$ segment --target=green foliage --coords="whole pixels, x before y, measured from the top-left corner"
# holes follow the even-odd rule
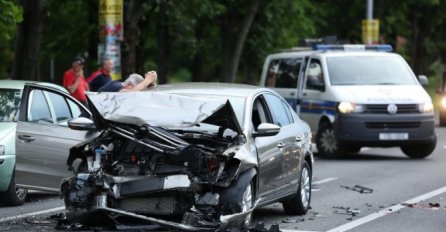
[[[192,73],[196,73],[194,59],[198,57],[203,59],[203,67],[199,67],[206,81],[218,81],[218,72],[221,62],[221,50],[222,42],[221,21],[224,17],[232,19],[233,31],[239,31],[243,16],[248,14],[249,6],[254,0],[239,1],[229,0],[210,1],[196,0],[181,1],[171,0],[143,1],[126,0],[140,5],[144,10],[144,17],[138,24],[141,30],[138,61],[139,65],[138,69],[151,70],[161,65],[156,62],[169,62],[171,81],[186,80],[193,80]],[[345,39],[353,43],[361,43],[361,22],[365,17],[367,1],[325,0],[314,1],[308,0],[259,0],[260,4],[243,48],[236,82],[256,83],[259,77],[264,59],[267,54],[291,47],[299,46],[300,41],[305,38],[317,38],[329,35],[335,35],[340,39]],[[446,0],[409,0],[405,1],[377,0],[374,3],[374,18],[380,19],[380,32],[382,40],[395,46],[397,42],[397,37],[404,37],[407,41],[406,45],[396,52],[403,55],[415,69],[416,73],[428,74],[433,79],[437,70],[430,68],[433,63],[446,62],[446,30],[444,26],[446,19]],[[55,82],[59,84],[62,73],[69,67],[72,57],[78,54],[88,54],[86,74],[90,73],[97,68],[95,52],[98,41],[98,0],[61,1],[57,0],[47,0],[48,12],[44,22],[40,56],[41,70],[44,78],[49,72],[50,59],[55,59]],[[22,11],[13,0],[0,0],[0,78],[5,77],[13,57],[13,40],[17,25],[22,19]],[[157,28],[160,23],[167,26],[169,37],[166,61],[157,60],[159,49],[157,42]],[[157,17],[162,3],[166,5],[166,17],[161,23]],[[237,39],[232,35],[233,42]]]
[[[5,79],[8,75],[7,71],[11,67],[11,63],[13,58],[13,41],[17,28],[17,24],[23,20],[22,15],[22,9],[15,4],[13,0],[0,0],[0,79]]]

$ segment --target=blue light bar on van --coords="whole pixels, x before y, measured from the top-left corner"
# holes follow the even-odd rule
[[[313,50],[322,51],[364,51],[369,50],[378,51],[389,52],[393,50],[391,45],[388,44],[372,45],[352,44],[338,45],[318,44],[313,45]]]

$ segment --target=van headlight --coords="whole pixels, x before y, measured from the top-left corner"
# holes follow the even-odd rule
[[[426,102],[428,103],[423,103],[418,105],[419,111],[423,113],[429,113],[433,112],[433,104],[430,102]]]
[[[446,96],[442,96],[440,100],[440,104],[441,108],[446,109]]]
[[[341,102],[340,104],[339,102],[338,108],[339,112],[344,113],[342,114],[355,113],[360,113],[364,112],[364,106],[360,104],[357,104],[349,102]]]
[[[5,155],[5,146],[4,145],[0,145],[0,155]]]

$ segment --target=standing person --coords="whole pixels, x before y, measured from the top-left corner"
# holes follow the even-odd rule
[[[104,85],[111,81],[111,77],[110,75],[114,66],[112,58],[106,57],[101,60],[101,68],[92,74],[87,78],[87,82],[89,83],[90,89],[92,91],[96,91]]]
[[[69,92],[73,97],[85,105],[87,104],[85,93],[85,91],[89,91],[89,86],[85,79],[83,72],[83,66],[85,62],[85,60],[81,57],[79,56],[74,59],[72,63],[72,67],[64,73],[63,80],[63,85]]]
[[[147,87],[152,86],[156,86],[157,75],[155,71],[150,71],[145,74],[145,78],[138,74],[131,74],[124,82],[116,81],[111,81],[106,84],[99,89],[98,92],[124,92],[139,91],[144,89]]]

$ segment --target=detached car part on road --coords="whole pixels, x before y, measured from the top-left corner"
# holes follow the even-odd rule
[[[286,213],[301,215],[306,213],[310,206],[313,159],[311,151],[311,134],[308,125],[298,117],[281,97],[271,90],[252,86],[209,83],[193,83],[189,84],[159,86],[153,91],[126,93],[103,93],[89,97],[93,115],[93,121],[86,119],[75,119],[68,122],[72,129],[85,130],[98,129],[102,131],[98,137],[86,141],[71,148],[67,163],[70,168],[74,160],[81,158],[82,162],[75,177],[64,179],[61,188],[67,211],[67,217],[70,222],[87,225],[108,224],[103,220],[94,220],[95,216],[107,215],[108,223],[122,223],[122,218],[132,218],[164,227],[190,231],[203,230],[222,230],[229,227],[248,228],[252,210],[256,207],[282,201]]]

